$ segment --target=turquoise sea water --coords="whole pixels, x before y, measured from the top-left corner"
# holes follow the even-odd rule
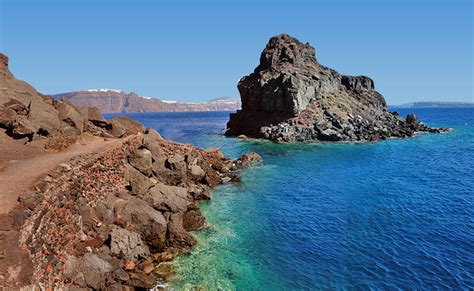
[[[199,244],[191,253],[180,256],[175,263],[178,273],[168,288],[178,290],[201,286],[211,289],[239,290],[404,289],[441,289],[474,290],[474,109],[410,109],[429,125],[450,127],[455,130],[448,134],[424,134],[413,138],[362,144],[276,144],[260,141],[243,141],[224,137],[220,134],[228,118],[228,113],[154,113],[130,114],[147,126],[155,128],[168,138],[202,147],[220,147],[228,156],[235,157],[254,150],[265,159],[262,165],[244,171],[241,185],[222,185],[215,190],[211,201],[202,203],[201,207],[209,226],[205,229],[194,233]],[[406,115],[406,110],[397,110]]]

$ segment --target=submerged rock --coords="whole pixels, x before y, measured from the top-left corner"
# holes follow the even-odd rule
[[[432,129],[414,119],[412,115],[405,119],[388,112],[386,102],[383,96],[375,90],[374,81],[367,76],[346,76],[319,64],[315,55],[315,49],[308,44],[304,44],[289,35],[283,34],[272,37],[260,56],[260,63],[253,73],[240,79],[238,86],[242,102],[242,109],[231,115],[227,127],[226,136],[244,136],[267,139],[277,142],[292,142],[296,141],[307,142],[318,140],[325,141],[363,141],[385,139],[391,137],[400,137],[411,136],[418,131],[441,132],[447,129]]]
[[[246,154],[243,155],[236,160],[234,164],[236,165],[236,168],[244,168],[249,167],[262,162],[262,160],[261,156],[256,153],[252,153]]]

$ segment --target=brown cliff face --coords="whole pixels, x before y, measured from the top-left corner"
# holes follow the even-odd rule
[[[11,73],[8,68],[8,64],[9,60],[8,57],[2,54],[0,54],[0,78],[7,79],[11,78],[13,77]]]
[[[196,242],[190,232],[206,226],[197,201],[210,199],[210,189],[221,183],[239,181],[239,169],[258,163],[261,159],[257,154],[245,155],[234,161],[227,158],[217,149],[203,150],[190,145],[176,143],[164,139],[156,132],[129,118],[119,117],[106,121],[96,107],[80,108],[65,99],[58,100],[42,95],[26,83],[15,79],[8,69],[8,58],[0,54],[0,128],[0,140],[22,139],[27,143],[43,143],[55,149],[62,149],[86,134],[113,138],[89,151],[69,152],[71,160],[51,159],[65,153],[48,152],[29,145],[14,143],[14,153],[25,156],[26,148],[35,148],[34,157],[24,158],[22,162],[29,168],[33,159],[38,172],[26,181],[23,175],[13,180],[26,184],[22,188],[0,192],[14,202],[0,212],[0,286],[18,288],[27,285],[32,289],[58,289],[85,288],[95,290],[141,288],[151,288],[170,274],[172,267],[168,262],[178,253],[192,247]],[[5,163],[0,170],[0,178],[5,180],[5,172],[12,163]],[[45,167],[45,158],[51,170],[38,170],[38,165]],[[93,137],[94,142],[101,143],[106,141]],[[139,96],[128,96],[130,100]]]
[[[231,115],[226,134],[232,136],[243,134],[252,137],[269,139],[275,141],[298,141],[307,142],[316,140],[329,141],[359,141],[383,139],[393,136],[397,137],[410,136],[417,131],[439,131],[427,127],[421,123],[411,124],[404,119],[387,112],[387,105],[382,95],[376,91],[373,80],[365,76],[346,76],[319,64],[316,59],[315,49],[308,44],[304,44],[289,35],[283,34],[271,38],[261,55],[259,64],[253,73],[242,78],[238,84],[243,109]]]
[[[199,103],[186,103],[165,101],[155,98],[143,97],[135,93],[127,93],[120,90],[110,89],[96,89],[92,90],[87,90],[58,94],[52,96],[57,99],[65,96],[69,101],[77,106],[83,107],[87,107],[91,106],[99,108],[101,112],[108,113],[143,112],[176,112],[199,111],[235,111],[241,107],[240,100],[226,97],[214,99],[207,102]]]
[[[67,99],[55,100],[49,96],[43,95],[35,90],[32,86],[25,82],[16,79],[10,71],[8,65],[8,58],[4,55],[0,53],[0,128],[4,128],[8,135],[16,139],[23,139],[27,142],[32,142],[43,145],[46,149],[61,150],[79,139],[83,133],[88,133],[99,136],[106,137],[118,137],[111,133],[125,130],[123,129],[117,129],[118,123],[113,121],[110,123],[105,120],[97,108],[91,107],[79,107],[72,104]]]

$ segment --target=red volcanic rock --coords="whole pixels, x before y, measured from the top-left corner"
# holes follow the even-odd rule
[[[168,273],[151,267],[162,261],[170,261],[176,252],[189,250],[197,242],[189,231],[200,229],[205,225],[205,220],[198,208],[199,199],[209,199],[206,193],[214,186],[225,180],[233,180],[240,169],[261,160],[257,154],[245,156],[236,161],[228,160],[218,149],[202,150],[190,145],[176,143],[163,139],[154,129],[130,136],[114,147],[94,155],[78,157],[51,173],[33,191],[20,196],[20,204],[30,214],[21,228],[19,244],[27,246],[33,260],[33,284],[42,283],[51,288],[68,287],[108,288],[114,281],[110,278],[115,278],[120,284],[145,288],[152,288],[159,277],[166,277]]]

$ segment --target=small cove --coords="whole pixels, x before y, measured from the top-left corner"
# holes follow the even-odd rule
[[[200,205],[209,225],[206,229],[194,233],[199,243],[191,253],[179,256],[174,263],[177,268],[177,275],[170,283],[169,288],[179,290],[201,285],[210,289],[240,290],[251,289],[279,290],[284,289],[391,289],[449,288],[468,289],[473,287],[474,267],[471,251],[474,244],[473,228],[474,190],[474,109],[418,109],[414,111],[429,125],[451,127],[455,130],[448,134],[424,134],[414,138],[361,144],[313,144],[279,145],[261,141],[243,141],[220,136],[228,117],[228,113],[143,113],[130,116],[159,131],[167,138],[204,147],[220,147],[227,156],[236,157],[245,152],[255,151],[263,156],[264,164],[244,171],[241,185],[221,185],[213,191],[213,199]],[[405,110],[397,110],[403,115]]]

